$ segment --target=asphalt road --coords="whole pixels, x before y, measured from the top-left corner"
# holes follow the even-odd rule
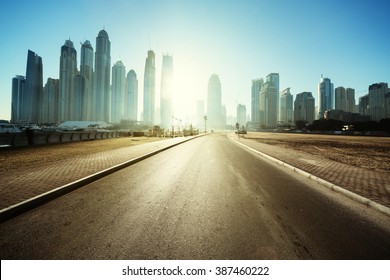
[[[214,134],[189,141],[122,170],[46,204],[0,225],[0,259],[390,259],[390,218],[350,200],[288,170],[270,163],[235,144],[224,135]]]

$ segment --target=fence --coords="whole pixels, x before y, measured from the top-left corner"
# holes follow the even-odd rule
[[[131,132],[107,131],[102,132],[96,131],[78,131],[72,132],[68,131],[58,132],[34,131],[26,131],[28,132],[10,133],[0,133],[0,145],[7,146],[16,146],[39,145],[72,142],[93,140],[102,139],[116,138],[126,136],[131,136]]]

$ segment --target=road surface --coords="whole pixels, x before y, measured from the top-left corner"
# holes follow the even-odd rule
[[[115,173],[6,222],[0,224],[0,259],[390,259],[390,218],[367,208],[325,188],[312,181],[267,161],[237,145],[224,135],[212,134],[182,144]]]

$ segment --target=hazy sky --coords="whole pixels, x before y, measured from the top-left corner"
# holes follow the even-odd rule
[[[1,35],[0,70],[0,119],[10,119],[12,78],[16,75],[25,75],[28,48],[43,58],[44,85],[48,77],[59,78],[60,48],[68,38],[72,40],[78,53],[78,68],[80,63],[80,43],[89,39],[95,51],[96,37],[101,29],[106,29],[111,43],[111,65],[121,58],[127,70],[135,69],[139,80],[139,95],[142,102],[144,66],[148,48],[156,52],[157,97],[159,101],[162,54],[167,52],[173,56],[175,76],[175,101],[182,106],[176,110],[178,117],[185,118],[185,114],[195,114],[197,98],[206,100],[208,78],[214,73],[219,75],[222,86],[222,102],[227,106],[228,114],[235,115],[237,103],[246,104],[248,115],[250,111],[251,79],[264,77],[273,72],[280,73],[280,90],[290,87],[293,95],[305,91],[311,91],[317,100],[317,85],[322,74],[332,80],[335,88],[339,86],[355,88],[357,98],[366,93],[370,84],[378,82],[390,82],[390,0],[351,1],[329,0],[320,1],[302,0],[213,1],[209,0],[186,1],[140,0],[69,0],[65,1],[23,0],[3,0],[0,5],[1,9],[0,26]]]

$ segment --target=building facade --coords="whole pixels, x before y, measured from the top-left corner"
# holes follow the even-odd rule
[[[335,110],[341,110],[345,112],[355,113],[355,90],[351,88],[337,87],[335,90]]]
[[[111,97],[111,122],[116,124],[120,123],[121,119],[124,119],[125,96],[126,92],[126,69],[123,63],[119,59],[112,68],[112,74]]]
[[[272,73],[267,76],[265,81],[260,92],[260,126],[267,127],[276,127],[278,123],[279,115],[279,73]]]
[[[59,100],[59,79],[56,79],[48,78],[43,91],[42,114],[42,122],[45,123],[50,124],[54,124],[59,123],[59,116],[58,112]]]
[[[138,119],[138,81],[136,72],[134,70],[130,70],[127,75],[127,81],[126,85],[127,91],[126,95],[124,113],[125,117],[123,117],[127,120],[133,121],[137,121]]]
[[[87,40],[81,45],[80,66],[80,74],[85,80],[85,91],[83,94],[83,104],[82,113],[83,117],[82,120],[92,120],[93,118],[92,111],[93,113],[93,88],[94,82],[93,78],[94,74],[93,69],[94,57],[93,48],[90,42]]]
[[[23,109],[22,104],[23,106],[23,102],[25,83],[26,81],[24,76],[18,75],[12,79],[12,87],[11,108],[11,123],[17,123],[21,120],[22,120]]]
[[[222,127],[223,120],[222,111],[221,87],[221,83],[218,75],[214,74],[209,77],[207,96],[207,126],[211,129],[217,129]]]
[[[73,120],[74,95],[73,90],[73,78],[77,73],[77,51],[75,50],[73,42],[70,40],[66,40],[64,44],[61,48],[60,67],[59,79],[60,83],[59,92],[59,122]]]
[[[155,63],[155,53],[151,50],[149,50],[145,62],[144,82],[143,105],[143,122],[147,125],[154,125],[155,121],[155,85],[156,77],[155,72],[156,74]]]
[[[160,104],[161,122],[161,128],[167,129],[171,126],[173,111],[172,105],[173,91],[173,57],[169,55],[163,55],[162,67],[161,78]]]
[[[108,34],[105,30],[101,30],[98,34],[96,41],[95,61],[94,84],[93,91],[94,89],[92,117],[94,121],[104,121],[108,123],[110,122],[110,88],[111,66],[111,59],[110,55],[111,51],[111,45]]]
[[[385,101],[385,96],[389,91],[388,84],[386,83],[376,83],[369,86],[368,101],[368,116],[369,114],[371,120],[374,121],[379,121],[386,118],[387,114],[386,102]]]
[[[322,77],[319,84],[318,85],[318,118],[322,119],[324,116],[325,111],[329,110],[334,109],[334,88],[333,84],[329,78],[324,78]]]
[[[246,117],[246,106],[242,104],[238,104],[237,107],[237,122],[239,125],[241,129],[243,126],[246,127],[247,120]]]
[[[251,121],[253,125],[258,126],[260,121],[260,94],[263,84],[263,80],[261,77],[260,79],[256,79],[252,80],[251,95]]]
[[[280,101],[280,122],[283,124],[292,124],[294,120],[293,105],[293,97],[290,91],[290,87],[281,92]]]
[[[29,49],[28,51],[26,73],[26,79],[25,86],[23,91],[22,106],[22,112],[21,121],[26,121],[30,123],[41,123],[41,103],[43,92],[43,71],[42,58]]]
[[[298,94],[297,93],[294,103],[294,121],[303,121],[307,124],[312,124],[315,118],[315,100],[311,92],[303,92]]]

